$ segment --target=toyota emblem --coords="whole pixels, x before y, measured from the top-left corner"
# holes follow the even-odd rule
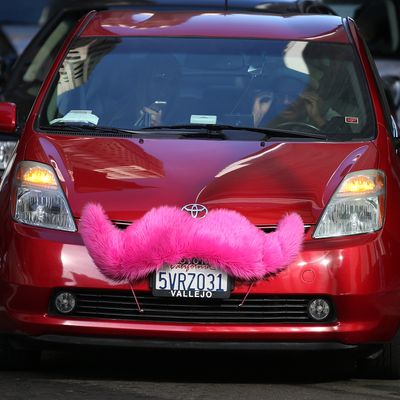
[[[184,206],[183,205],[182,210],[188,212],[192,217],[193,218],[199,218],[199,219],[203,218],[207,215],[208,211],[208,210],[204,205],[198,204],[188,204]]]

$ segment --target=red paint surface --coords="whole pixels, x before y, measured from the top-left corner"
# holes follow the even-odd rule
[[[11,133],[15,131],[16,127],[16,106],[14,103],[4,102],[5,103],[0,103],[0,130],[5,133]]]
[[[106,12],[97,14],[82,32],[82,36],[178,36],[185,37],[192,36],[260,38],[291,40],[305,40],[328,41],[344,43],[348,43],[348,37],[343,27],[341,17],[306,15],[288,15],[284,16],[255,14],[244,14],[209,12],[205,13],[191,12],[175,12],[148,12],[138,13],[116,12]]]

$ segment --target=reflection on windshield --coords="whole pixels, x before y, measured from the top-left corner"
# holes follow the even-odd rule
[[[58,80],[46,103],[46,109],[42,116],[41,125],[64,124],[92,124],[127,129],[138,129],[168,125],[231,125],[237,127],[267,128],[308,133],[322,133],[337,139],[369,138],[373,133],[367,126],[372,126],[370,104],[363,81],[359,79],[357,66],[350,46],[335,43],[228,39],[180,38],[86,38],[80,40],[69,52],[60,69]]]

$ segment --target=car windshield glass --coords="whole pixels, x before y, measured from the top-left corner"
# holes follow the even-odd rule
[[[373,114],[364,81],[350,45],[318,42],[239,39],[193,38],[129,38],[82,38],[71,48],[63,62],[41,113],[40,127],[55,125],[78,124],[97,124],[101,126],[135,130],[158,126],[198,124],[273,129],[326,135],[327,140],[358,140],[373,137]],[[163,135],[163,129],[153,131],[158,135]],[[246,137],[246,129],[241,134]]]

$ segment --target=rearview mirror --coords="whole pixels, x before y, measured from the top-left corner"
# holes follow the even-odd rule
[[[16,106],[14,103],[6,102],[0,102],[0,133],[11,133],[15,132],[17,123],[16,122]]]

